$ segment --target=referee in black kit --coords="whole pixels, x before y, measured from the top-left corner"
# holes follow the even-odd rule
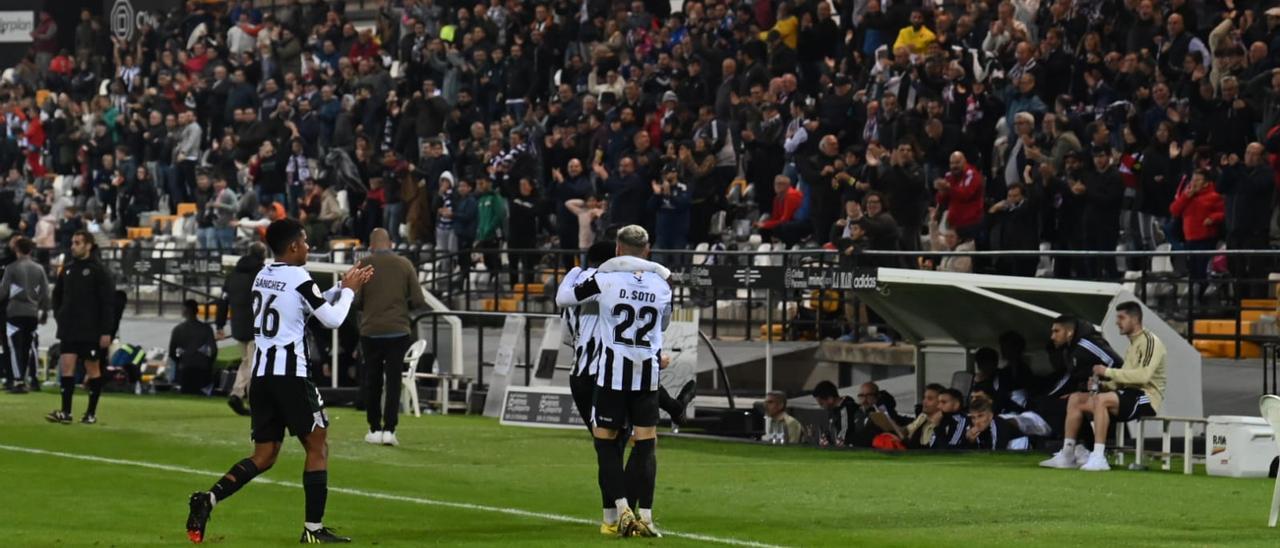
[[[112,340],[116,327],[114,283],[107,269],[96,259],[94,237],[84,229],[73,233],[71,245],[71,256],[63,266],[52,294],[52,305],[56,315],[58,338],[60,342],[61,408],[45,416],[51,422],[66,424],[72,423],[71,405],[75,387],[75,371],[78,359],[84,359],[85,381],[90,393],[88,406],[81,423],[95,425],[97,404],[105,381],[100,365]]]
[[[398,421],[404,357],[414,338],[411,332],[409,310],[426,308],[425,299],[413,263],[391,251],[392,243],[387,230],[379,228],[371,232],[369,246],[372,254],[361,262],[374,268],[373,278],[357,292],[353,309],[360,312],[359,328],[365,373],[364,390],[369,431],[364,438],[368,444],[399,445],[395,432]],[[382,396],[385,386],[385,402]]]

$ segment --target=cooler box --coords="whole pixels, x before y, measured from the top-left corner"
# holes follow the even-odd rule
[[[1269,424],[1260,417],[1214,415],[1208,417],[1206,470],[1209,475],[1237,477],[1268,477],[1272,463],[1280,452],[1274,438],[1274,432]]]

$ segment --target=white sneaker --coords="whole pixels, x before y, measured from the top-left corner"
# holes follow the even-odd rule
[[[398,446],[399,443],[394,432],[390,431],[382,431],[381,434],[381,444],[388,446]]]
[[[1092,451],[1080,445],[1076,445],[1074,452],[1074,457],[1077,467],[1084,466],[1089,461]]]
[[[1075,461],[1073,453],[1069,453],[1060,451],[1054,454],[1052,458],[1043,461],[1038,464],[1042,467],[1060,469],[1074,469],[1079,467]]]
[[[1080,467],[1080,470],[1094,472],[1109,471],[1110,467],[1104,454],[1091,454],[1087,463]]]
[[[366,443],[377,445],[383,443],[383,431],[377,431],[373,432],[369,432],[366,434],[364,439]]]

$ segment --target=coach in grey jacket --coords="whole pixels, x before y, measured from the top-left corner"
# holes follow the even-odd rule
[[[47,277],[43,267],[35,263],[31,258],[34,247],[33,241],[25,236],[14,236],[9,244],[17,259],[5,269],[0,281],[0,301],[5,302],[7,319],[6,330],[10,350],[9,355],[14,382],[11,393],[27,393],[25,381],[30,377],[35,383],[36,343],[35,336],[37,325],[45,323],[50,305],[50,295]]]

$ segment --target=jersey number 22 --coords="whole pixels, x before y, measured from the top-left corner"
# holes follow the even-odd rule
[[[656,325],[658,317],[658,312],[654,307],[644,306],[637,309],[626,303],[620,303],[614,307],[612,313],[615,318],[621,317],[615,327],[614,336],[617,343],[622,345],[646,348],[650,346],[648,335]],[[635,324],[636,326],[632,337],[628,337],[627,333]],[[636,323],[638,318],[640,324]]]

